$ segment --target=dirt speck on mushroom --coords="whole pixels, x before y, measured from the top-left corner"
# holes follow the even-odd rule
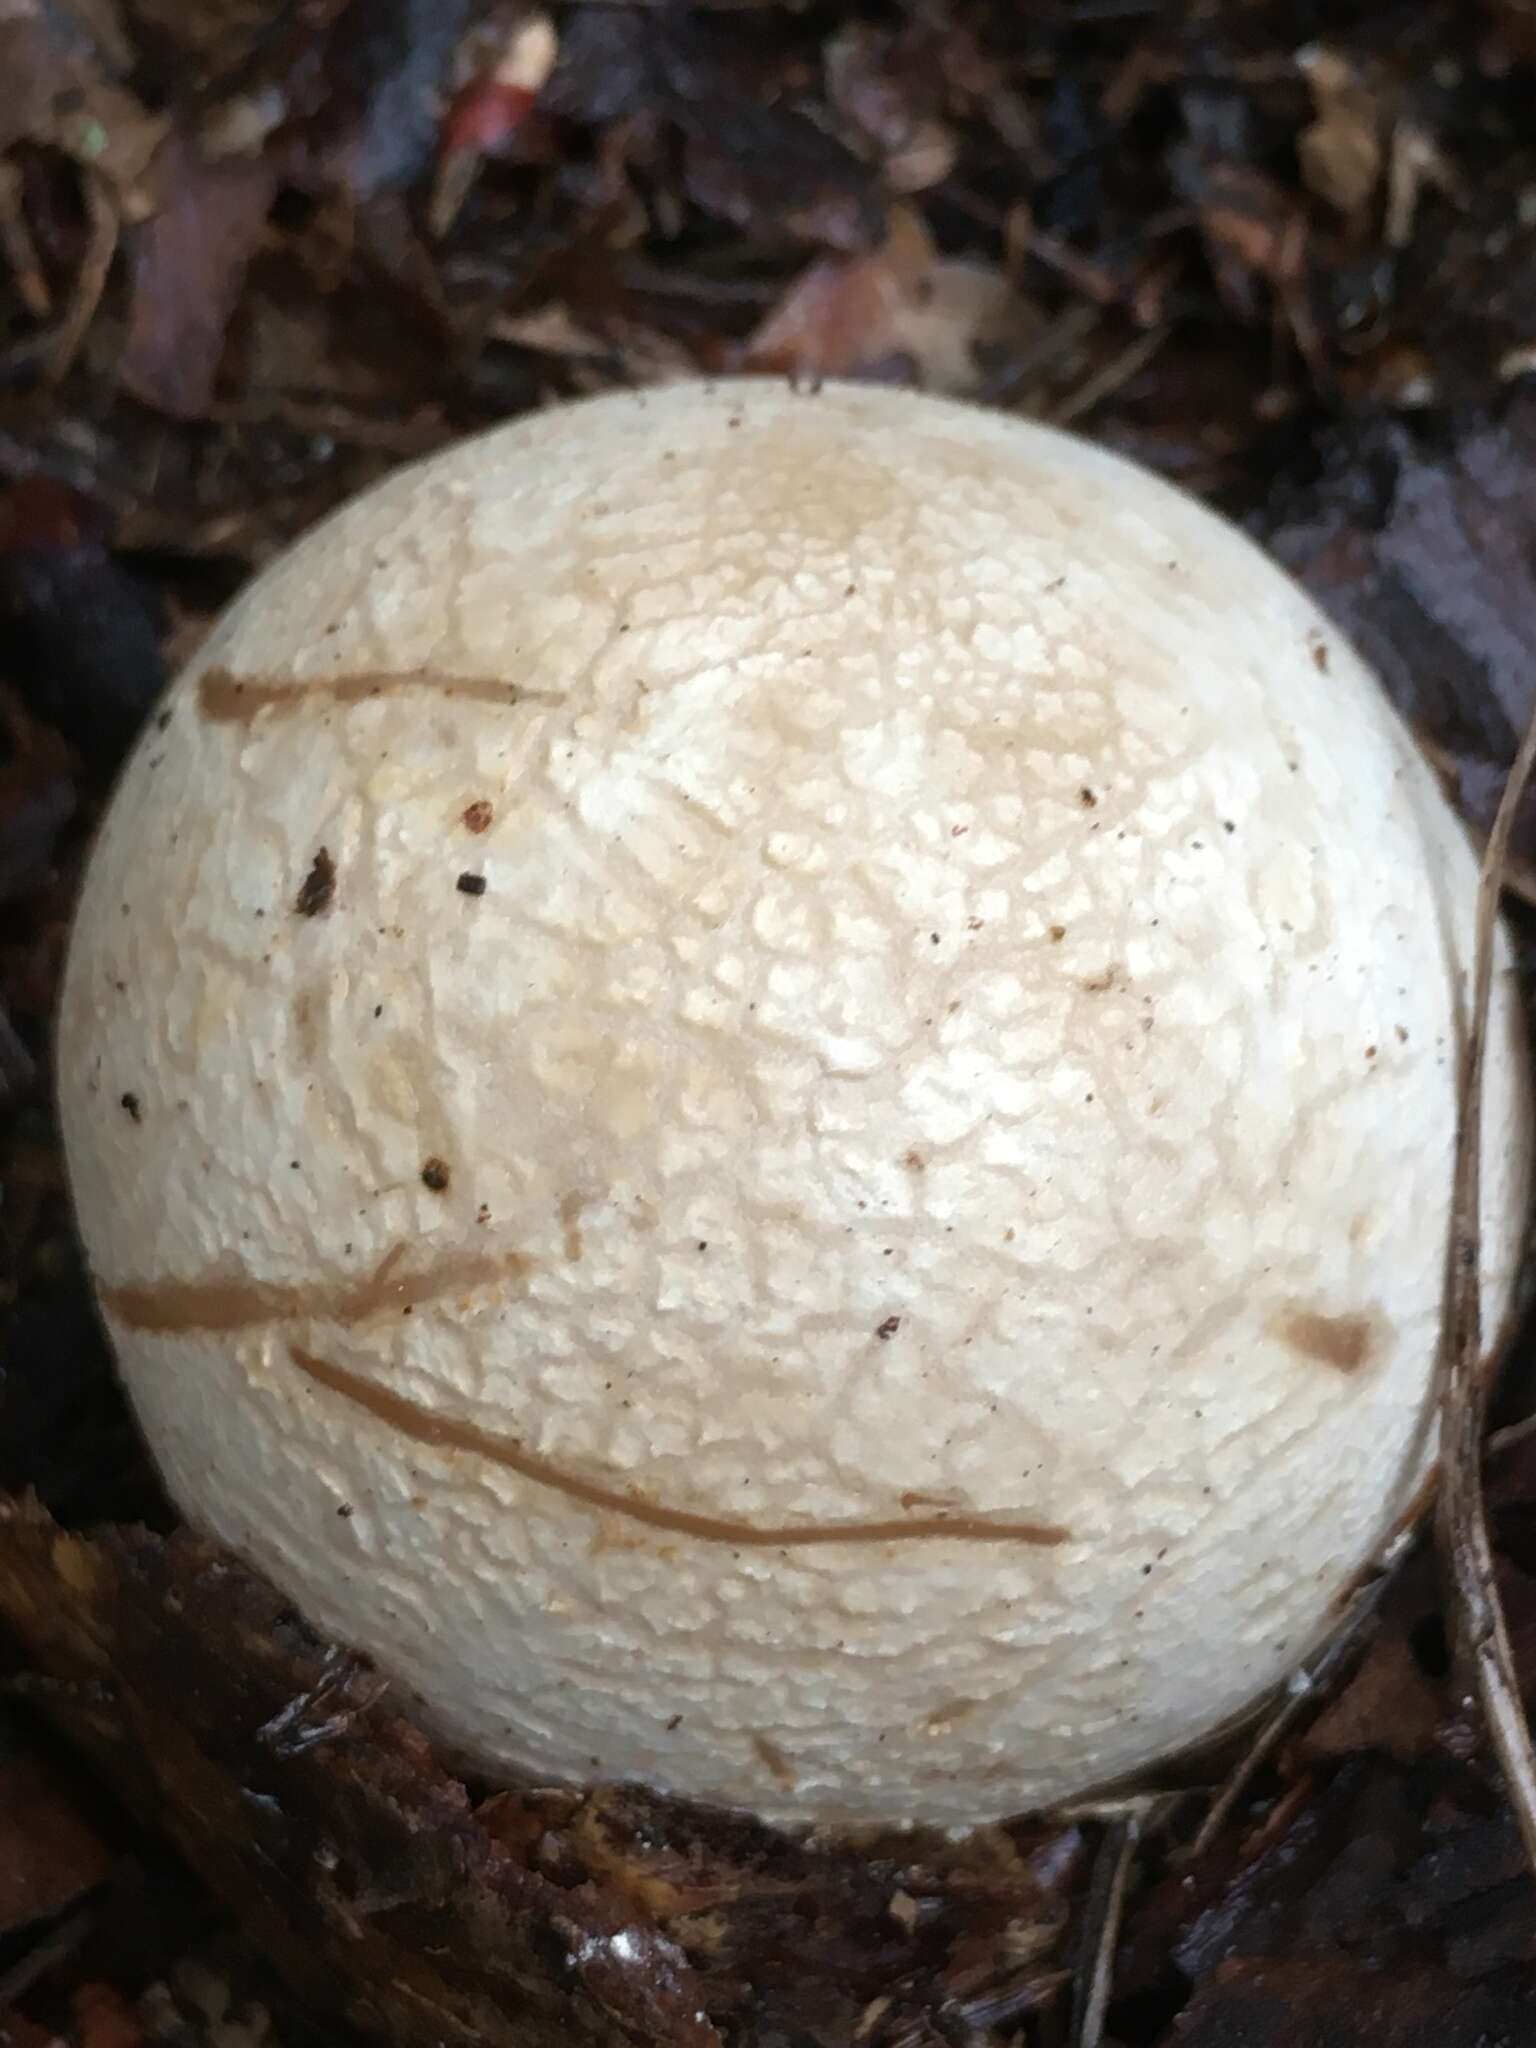
[[[1349,1375],[1369,1364],[1378,1346],[1374,1318],[1363,1314],[1331,1314],[1295,1307],[1276,1320],[1275,1332],[1296,1353]]]
[[[316,852],[309,870],[295,898],[293,907],[298,916],[313,917],[327,910],[334,901],[336,886],[336,865],[328,849],[322,845]]]

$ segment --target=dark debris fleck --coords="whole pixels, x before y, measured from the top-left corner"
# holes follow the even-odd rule
[[[294,909],[297,914],[307,917],[313,917],[327,910],[334,901],[336,886],[336,868],[334,860],[326,847],[322,846],[316,853],[310,869],[295,898]]]

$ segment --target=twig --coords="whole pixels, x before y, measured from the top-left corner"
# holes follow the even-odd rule
[[[82,175],[89,227],[88,242],[77,273],[69,305],[50,346],[47,375],[51,383],[60,383],[72,366],[99,307],[119,241],[122,226],[118,209],[105,177],[88,167]]]
[[[1437,1517],[1438,1535],[1452,1584],[1454,1611],[1462,1651],[1472,1664],[1477,1693],[1531,1864],[1536,1869],[1536,1764],[1497,1585],[1482,1485],[1482,1428],[1487,1378],[1481,1370],[1480,1187],[1483,1078],[1499,899],[1514,820],[1536,757],[1536,716],[1533,712],[1499,804],[1479,872],[1472,1016],[1463,1051],[1439,1398],[1442,1480]]]
[[[0,1977],[0,2018],[41,1978],[72,1954],[91,1931],[97,1915],[89,1906],[60,1922],[28,1949],[15,1964]]]
[[[1390,1577],[1385,1571],[1355,1595],[1345,1619],[1314,1658],[1293,1676],[1281,1699],[1254,1734],[1240,1759],[1222,1784],[1192,1841],[1172,1858],[1180,1866],[1195,1862],[1209,1849],[1258,1770],[1301,1716],[1316,1704],[1318,1692],[1356,1652],[1374,1623]]]
[[[1066,242],[1029,224],[1024,229],[1020,238],[1021,247],[1064,278],[1086,298],[1103,308],[1121,304],[1126,296],[1125,284],[1106,267],[1083,255]]]
[[[308,434],[323,436],[342,444],[408,457],[432,452],[452,437],[452,431],[433,408],[424,408],[411,415],[389,419],[371,417],[325,399],[281,391],[258,389],[233,402],[215,402],[206,409],[206,417],[217,423],[248,424],[278,423]]]
[[[28,1048],[17,1032],[4,1008],[0,1004],[0,1106],[6,1105],[12,1097],[20,1094],[30,1086],[36,1075],[36,1064]]]
[[[22,178],[19,169],[9,162],[0,162],[0,251],[5,257],[26,311],[35,320],[46,320],[52,310],[52,294],[27,222],[22,202]]]
[[[1127,1802],[1122,1816],[1107,1825],[1095,1862],[1084,1911],[1082,1961],[1075,1975],[1073,2013],[1068,2048],[1100,2048],[1112,1986],[1114,1965],[1131,1865],[1149,1806],[1157,1802]]]
[[[1416,726],[1413,735],[1419,752],[1427,759],[1452,807],[1460,807],[1461,787],[1460,764],[1455,750]],[[1503,862],[1502,887],[1536,908],[1536,870],[1528,859],[1506,849]],[[1475,820],[1467,819],[1468,827],[1480,840],[1480,859],[1488,844]]]
[[[1087,342],[1104,317],[1099,307],[1077,299],[1053,317],[997,369],[980,394],[985,403],[998,407],[1018,407],[1022,402],[1032,410],[1033,388],[1046,374]]]
[[[1048,411],[1046,416],[1052,424],[1063,427],[1075,421],[1126,384],[1146,366],[1165,343],[1172,331],[1171,326],[1162,326],[1137,336],[1123,349],[1092,373],[1070,393]]]

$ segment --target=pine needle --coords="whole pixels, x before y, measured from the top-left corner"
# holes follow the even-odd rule
[[[1161,1802],[1155,1797],[1126,1800],[1118,1816],[1107,1824],[1091,1874],[1080,1939],[1080,1958],[1076,1974],[1069,2048],[1100,2048],[1113,1984],[1114,1965],[1133,1860],[1147,1818]]]

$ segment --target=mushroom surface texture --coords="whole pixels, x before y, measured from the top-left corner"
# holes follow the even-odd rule
[[[1466,837],[1374,679],[1301,591],[1227,523],[1126,461],[1040,426],[895,390],[721,383],[605,397],[524,419],[399,472],[298,542],[229,609],[151,721],[101,829],[74,932],[61,1014],[61,1102],[79,1217],[104,1312],[146,1434],[183,1509],[265,1570],[314,1622],[371,1654],[460,1758],[565,1782],[621,1777],[787,1822],[974,1823],[1120,1781],[1250,1709],[1324,1636],[1426,1475],[1476,874]],[[1515,977],[1500,950],[1486,1102],[1484,1297],[1490,1326],[1506,1305],[1522,1221],[1529,1139]]]

